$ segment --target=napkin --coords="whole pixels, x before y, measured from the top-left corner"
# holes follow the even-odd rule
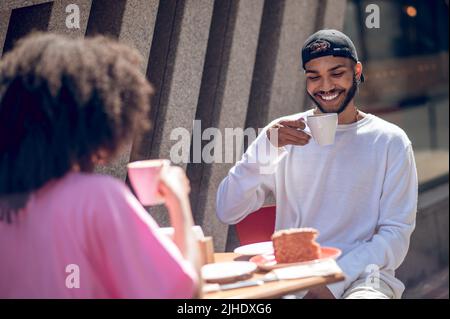
[[[325,259],[316,262],[308,263],[292,266],[275,269],[269,273],[264,277],[269,277],[273,276],[279,280],[296,279],[309,277],[316,276],[325,276],[343,272],[342,271],[337,264],[334,259]]]
[[[333,258],[329,259],[322,259],[319,261],[275,269],[265,275],[264,277],[253,280],[247,280],[229,284],[209,284],[204,286],[204,293],[234,289],[253,286],[260,286],[267,282],[282,280],[297,279],[318,276],[325,276],[343,273]]]

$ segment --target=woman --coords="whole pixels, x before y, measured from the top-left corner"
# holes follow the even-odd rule
[[[189,185],[183,169],[170,167],[161,176],[160,190],[165,200],[175,232],[173,242],[158,233],[158,227],[123,182],[111,177],[93,173],[94,165],[109,160],[138,133],[149,128],[148,113],[153,90],[139,70],[140,56],[133,50],[107,38],[74,39],[52,34],[34,34],[21,41],[0,62],[0,298],[188,298],[198,296],[199,291],[197,246],[191,228],[193,223],[188,199]]]

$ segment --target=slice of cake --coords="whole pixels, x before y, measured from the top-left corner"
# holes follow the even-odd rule
[[[292,263],[312,260],[320,258],[321,251],[320,246],[315,240],[318,235],[318,230],[311,228],[299,228],[295,229],[291,229],[276,231],[272,236],[275,258],[278,263]]]

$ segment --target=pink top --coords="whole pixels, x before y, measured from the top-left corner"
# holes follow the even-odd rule
[[[0,298],[192,298],[197,278],[193,269],[184,259],[174,243],[163,235],[157,233],[158,226],[136,199],[124,183],[112,177],[95,174],[69,173],[64,178],[48,183],[31,196],[25,209],[19,212],[18,219],[13,219],[12,225],[0,220]]]

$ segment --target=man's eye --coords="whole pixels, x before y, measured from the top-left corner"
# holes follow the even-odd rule
[[[316,77],[308,77],[308,79],[314,81],[319,79],[321,77],[318,76],[314,76]]]
[[[335,73],[331,75],[334,77],[340,77],[345,73],[343,72],[338,72],[340,73]]]

